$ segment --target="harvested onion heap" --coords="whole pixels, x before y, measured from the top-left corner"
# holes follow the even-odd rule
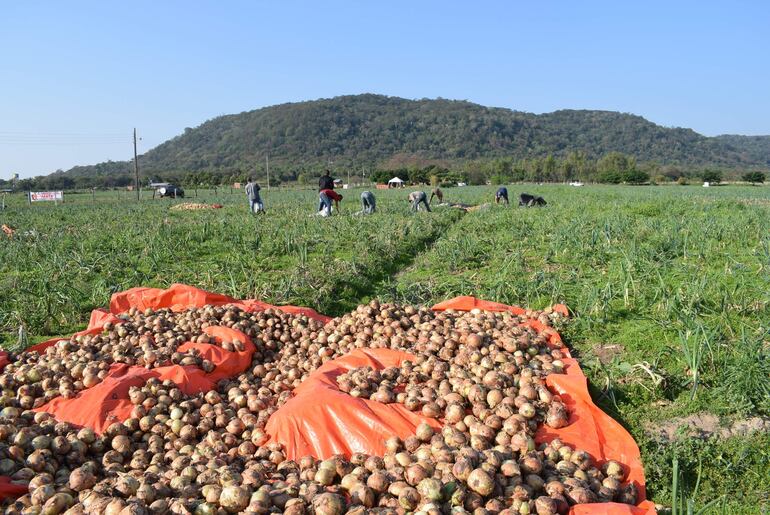
[[[208,373],[214,369],[213,363],[200,357],[196,348],[184,353],[176,351],[183,342],[213,343],[213,339],[201,331],[209,325],[225,325],[254,334],[276,315],[251,315],[235,308],[210,307],[194,308],[178,313],[167,310],[141,312],[133,308],[126,314],[120,316],[122,322],[105,324],[101,334],[77,336],[58,342],[41,353],[33,351],[19,353],[15,362],[8,365],[0,376],[0,385],[3,389],[2,403],[28,409],[41,406],[55,397],[73,398],[80,391],[98,384],[107,374],[111,364],[139,365],[149,369],[173,364],[198,366]],[[235,341],[220,344],[227,350],[243,350],[243,342]],[[299,322],[307,323],[306,317],[298,317]],[[7,397],[16,396],[15,404]]]
[[[181,312],[129,313],[120,328],[106,327],[99,341],[73,340],[40,357],[41,375],[27,377],[36,355],[27,352],[1,375],[4,408],[0,413],[0,474],[30,482],[30,493],[5,508],[7,513],[102,513],[109,514],[174,513],[216,514],[235,513],[313,513],[329,515],[348,513],[565,513],[570,504],[607,501],[637,502],[634,485],[623,486],[624,468],[612,460],[599,467],[588,454],[554,441],[538,448],[532,438],[539,423],[561,428],[569,418],[562,402],[544,386],[545,374],[562,372],[562,351],[546,347],[545,337],[518,324],[532,315],[548,325],[555,313],[529,313],[524,317],[490,313],[438,313],[410,306],[380,305],[375,301],[323,326],[313,320],[272,310],[251,314],[232,307],[209,307]],[[437,431],[424,422],[408,439],[389,438],[384,457],[355,454],[348,458],[288,460],[279,444],[269,444],[264,429],[270,416],[291,397],[291,391],[324,362],[361,348],[395,348],[415,354],[415,359],[385,370],[353,369],[337,378],[339,388],[352,396],[403,405],[408,409],[439,420],[444,427]],[[28,411],[48,390],[40,383],[72,377],[72,391],[90,387],[70,370],[54,369],[55,358],[90,370],[96,377],[112,363],[121,362],[153,367],[166,359],[182,362],[173,354],[180,343],[200,338],[206,325],[225,325],[245,332],[257,346],[250,369],[237,377],[219,382],[216,390],[187,397],[172,382],[153,379],[128,393],[134,406],[130,419],[112,425],[102,436],[55,421],[49,414]],[[236,350],[239,341],[222,344]],[[147,353],[155,353],[157,360],[146,360]]]

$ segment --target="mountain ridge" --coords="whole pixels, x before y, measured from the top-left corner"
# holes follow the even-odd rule
[[[261,167],[267,150],[270,156],[270,167],[286,179],[327,165],[330,161],[337,166],[379,166],[396,156],[407,156],[417,159],[438,159],[451,162],[507,157],[517,159],[550,155],[562,157],[574,151],[584,152],[589,159],[597,159],[610,152],[619,152],[636,157],[637,161],[689,167],[717,167],[730,169],[763,168],[770,166],[770,136],[704,136],[689,128],[660,126],[638,115],[605,110],[563,109],[541,114],[480,105],[465,100],[431,99],[411,100],[367,93],[299,102],[291,102],[215,117],[164,142],[143,154],[139,159],[143,175],[205,171],[224,173]],[[76,166],[62,173],[71,177],[89,177],[131,173],[131,162],[111,162]]]

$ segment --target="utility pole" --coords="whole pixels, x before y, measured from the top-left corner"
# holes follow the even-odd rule
[[[266,164],[267,184],[267,189],[269,192],[270,188],[270,183],[269,164],[269,159],[267,151],[266,153],[265,160],[266,160]]]
[[[135,180],[135,184],[137,201],[141,200],[140,199],[140,185],[139,172],[137,152],[137,143],[136,128],[134,128],[133,133],[134,158]]]

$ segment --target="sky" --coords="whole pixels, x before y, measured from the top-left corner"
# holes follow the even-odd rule
[[[36,176],[77,165],[132,158],[132,128],[139,130],[139,154],[211,118],[276,104],[360,93],[376,93],[409,98],[449,98],[537,113],[566,109],[599,109],[635,113],[664,126],[690,127],[703,134],[770,134],[770,1],[498,1],[292,1],[135,1],[131,2],[6,0],[0,3],[0,178]]]

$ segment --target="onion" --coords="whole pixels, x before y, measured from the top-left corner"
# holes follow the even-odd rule
[[[609,460],[603,465],[602,470],[607,477],[612,478],[618,481],[622,482],[625,476],[623,465],[618,462],[614,460]]]
[[[375,491],[367,486],[357,482],[350,490],[350,500],[352,504],[360,504],[367,508],[373,507],[375,502]]]
[[[342,515],[345,511],[346,508],[344,500],[341,496],[333,493],[323,493],[315,497],[312,502],[313,510],[316,515]]]
[[[494,482],[489,473],[482,469],[477,468],[470,473],[467,479],[467,483],[469,488],[480,495],[485,496],[491,494],[494,489]]]
[[[96,484],[97,478],[93,472],[84,467],[79,467],[72,471],[69,477],[69,486],[73,491],[79,492],[90,489]]]
[[[234,485],[228,485],[222,489],[219,499],[219,505],[229,512],[232,513],[237,513],[243,510],[248,506],[251,494],[247,489]]]
[[[442,483],[433,478],[425,478],[417,486],[417,490],[423,500],[434,501],[439,501],[442,496]]]
[[[421,498],[420,495],[416,489],[408,486],[407,486],[400,490],[398,497],[398,502],[401,508],[410,511],[415,509],[419,503]]]

